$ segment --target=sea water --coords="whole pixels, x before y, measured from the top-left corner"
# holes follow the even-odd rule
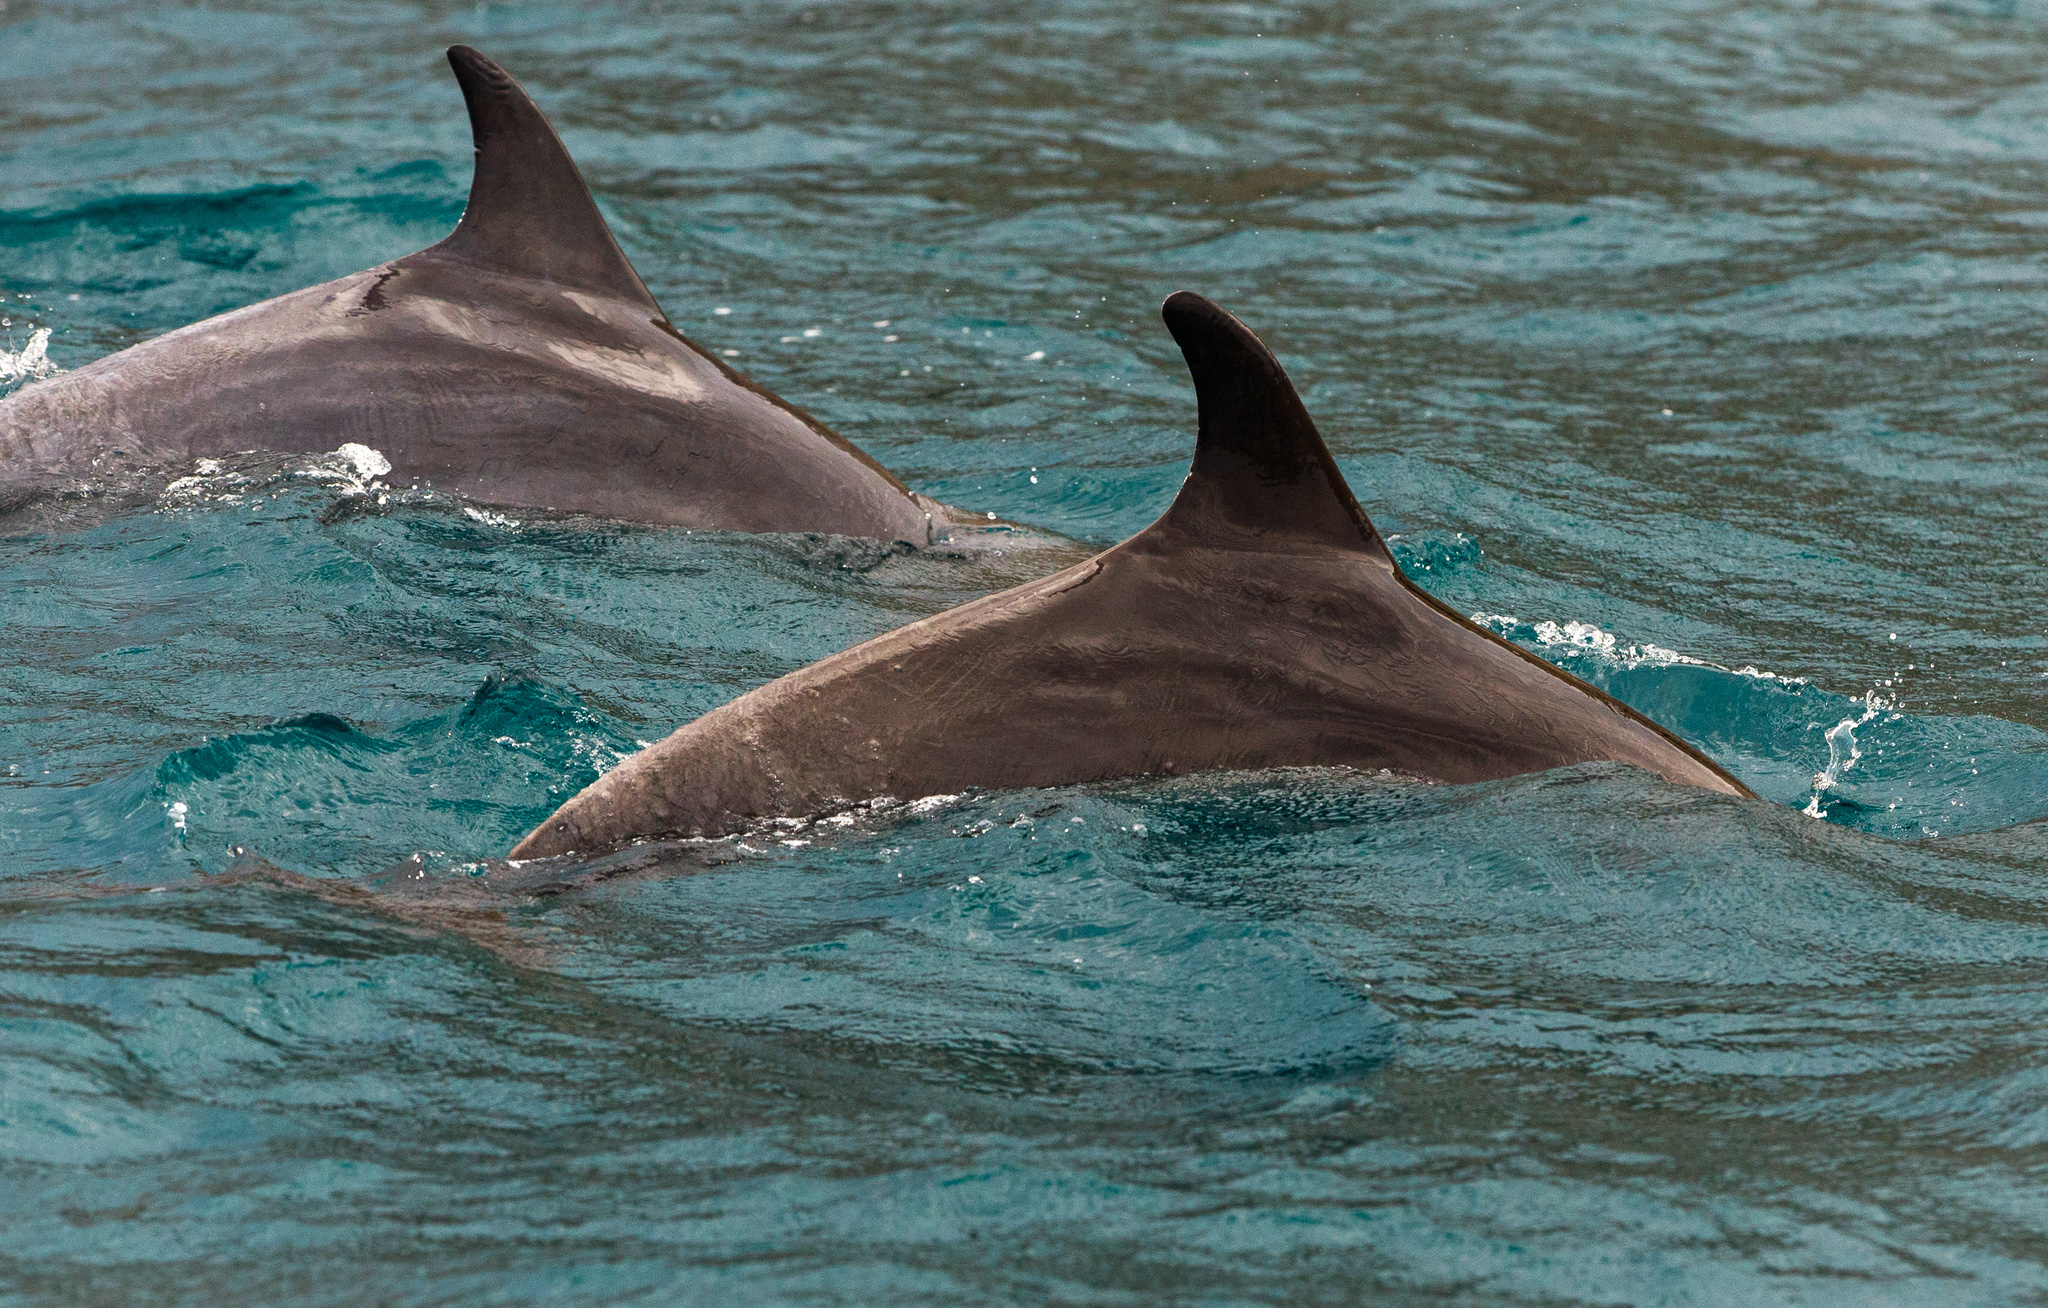
[[[0,523],[0,1289],[18,1303],[2012,1303],[2048,1297],[2048,825],[2048,427],[2048,7],[2034,1],[910,6],[875,3],[164,5],[7,0],[0,14],[0,385],[12,390],[190,321],[390,259],[444,236],[465,202],[470,134],[441,47],[471,42],[511,67],[554,119],[634,262],[680,327],[940,499],[1052,534],[912,553],[830,538],[732,536],[554,517],[383,486],[380,451],[202,463],[135,500],[68,500]],[[1122,538],[1162,512],[1187,467],[1195,404],[1157,303],[1186,286],[1240,313],[1288,366],[1360,500],[1425,589],[1693,740],[1765,797],[1733,802],[1603,764],[1460,788],[1328,769],[939,796],[830,823],[787,823],[549,897],[488,892],[480,872],[563,799],[674,726],[805,662]]]

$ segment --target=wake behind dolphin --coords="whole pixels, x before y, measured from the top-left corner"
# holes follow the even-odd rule
[[[1694,748],[1625,705],[1459,616],[1408,581],[1355,500],[1279,362],[1241,322],[1202,297],[1183,291],[1166,300],[1162,315],[1185,355],[1198,395],[1199,433],[1191,472],[1167,513],[1142,533],[1080,565],[895,630],[754,690],[633,756],[570,800],[511,851],[515,860],[602,849],[639,836],[727,834],[763,817],[804,816],[885,796],[908,798],[979,788],[1047,787],[1136,775],[1300,765],[1348,765],[1465,783],[1600,759],[1636,764],[1673,782],[1744,797],[1752,792]]]
[[[468,205],[454,233],[434,247],[363,272],[201,321],[0,400],[0,502],[91,484],[127,469],[189,467],[193,460],[258,449],[287,453],[325,452],[353,442],[382,453],[396,485],[413,480],[489,502],[702,528],[836,533],[925,544],[943,533],[950,516],[816,420],[780,400],[676,332],[620,249],[565,148],[537,106],[503,68],[468,46],[447,51],[472,118],[476,167]]]

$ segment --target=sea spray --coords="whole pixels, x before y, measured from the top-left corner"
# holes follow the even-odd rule
[[[43,379],[63,371],[47,358],[47,347],[52,334],[50,327],[33,329],[26,343],[18,350],[10,350],[0,346],[0,386],[15,382]]]
[[[1861,699],[1864,709],[1860,716],[1843,718],[1824,735],[1830,751],[1829,762],[1813,778],[1813,792],[1806,806],[1801,810],[1805,815],[1818,819],[1826,817],[1822,805],[1823,797],[1863,756],[1856,738],[1856,729],[1871,722],[1881,713],[1893,707],[1895,701],[1886,701],[1875,689]]]

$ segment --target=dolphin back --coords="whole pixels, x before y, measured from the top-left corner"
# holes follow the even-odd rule
[[[1638,713],[1458,615],[1407,581],[1352,494],[1284,371],[1259,339],[1218,306],[1185,291],[1167,301],[1163,315],[1185,353],[1198,396],[1199,430],[1193,466],[1174,502],[1154,525],[1084,564],[900,628],[767,684],[687,725],[593,783],[518,844],[514,859],[596,850],[639,836],[729,834],[760,818],[807,816],[838,805],[987,789],[1061,786],[1137,775],[1340,764],[1465,783],[1600,759],[1632,763],[1678,783],[1739,796],[1748,791],[1696,750]]]
[[[563,144],[541,110],[504,68],[465,45],[447,51],[469,111],[475,150],[469,202],[454,232],[439,243],[390,263],[186,326],[0,399],[0,506],[102,484],[112,469],[148,475],[239,452],[322,453],[352,442],[380,452],[395,486],[414,482],[496,504],[713,529],[822,532],[928,544],[951,518],[822,423],[765,390],[675,329],[621,250]]]

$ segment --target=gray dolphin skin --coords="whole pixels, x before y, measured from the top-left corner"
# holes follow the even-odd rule
[[[468,205],[454,233],[436,246],[384,265],[205,320],[17,392],[0,403],[0,502],[93,482],[121,469],[189,467],[193,460],[253,450],[312,454],[355,442],[383,453],[394,485],[415,481],[488,502],[699,528],[836,533],[929,544],[950,517],[845,440],[680,335],[622,253],[565,148],[540,110],[504,69],[473,49],[456,45],[447,52],[470,111],[476,164]]]
[[[715,710],[630,758],[569,801],[511,851],[514,860],[597,851],[637,837],[725,835],[763,817],[804,816],[875,798],[1065,785],[1127,776],[1297,765],[1350,765],[1461,784],[1600,759],[1634,764],[1675,782],[1742,797],[1752,792],[1705,756],[1632,709],[1464,619],[1408,581],[1352,495],[1279,362],[1243,324],[1211,302],[1184,290],[1164,302],[1163,318],[1185,355],[1199,401],[1199,434],[1191,471],[1170,509],[1149,529],[1067,570],[911,624],[782,677]]]

